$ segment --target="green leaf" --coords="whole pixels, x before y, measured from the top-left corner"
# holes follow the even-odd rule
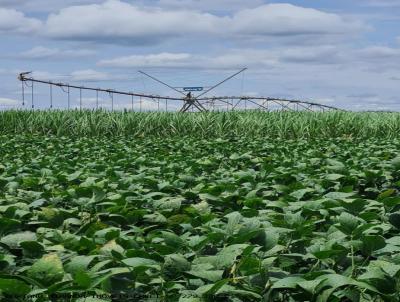
[[[67,180],[70,182],[77,180],[82,174],[82,172],[81,171],[77,171],[71,174],[67,175]]]
[[[197,289],[196,292],[197,293],[202,296],[212,296],[216,294],[224,285],[231,281],[231,279],[224,279],[219,281],[214,284],[211,284],[203,286]]]
[[[119,228],[111,227],[110,228],[106,228],[95,232],[94,237],[102,238],[106,241],[110,241],[119,237],[120,235],[120,230]]]
[[[204,300],[202,298],[193,296],[193,297],[186,293],[183,293],[181,297],[180,297],[178,302],[204,302]]]
[[[370,255],[375,251],[376,251],[385,247],[386,245],[385,239],[382,236],[378,235],[366,235],[361,238],[363,244],[362,248],[362,252],[368,255]]]
[[[28,270],[28,276],[33,279],[38,281],[43,284],[48,286],[62,280],[64,275],[63,265],[59,257],[55,254],[50,254],[44,256],[33,264]]]
[[[175,276],[180,273],[190,270],[191,266],[190,262],[186,260],[187,259],[180,254],[170,254],[172,255],[168,255],[165,257],[164,268],[168,273],[169,274]]]
[[[144,258],[135,257],[133,258],[128,258],[121,261],[128,266],[133,268],[144,267],[148,267],[157,265],[159,264],[155,261],[150,259]]]
[[[392,166],[395,170],[400,170],[400,156],[398,157],[397,157],[391,160],[391,162],[390,162]]]
[[[341,200],[349,198],[354,196],[355,194],[355,192],[348,193],[344,192],[332,192],[325,194],[324,197],[330,199],[334,199]]]
[[[233,235],[234,231],[239,227],[239,222],[241,221],[242,217],[240,213],[238,212],[234,212],[227,215],[225,216],[228,217],[228,222],[226,228],[226,232],[228,236],[229,236]]]
[[[326,180],[332,181],[336,181],[340,179],[345,177],[344,175],[340,174],[326,174],[325,177]]]
[[[222,276],[224,271],[222,270],[201,270],[197,269],[199,270],[189,271],[186,273],[188,274],[195,277],[197,277],[208,281],[215,282],[216,282],[222,279]]]
[[[398,212],[390,214],[389,218],[389,222],[398,229],[400,229],[400,212]]]
[[[337,171],[341,171],[345,170],[346,166],[341,162],[337,160],[333,159],[328,159],[326,160],[329,166],[327,168],[331,170]]]
[[[304,188],[306,189],[301,189],[293,192],[289,194],[291,195],[289,196],[291,196],[297,199],[298,200],[300,200],[308,193],[314,192],[314,189],[308,188]]]
[[[71,259],[69,263],[65,265],[65,271],[69,272],[70,273],[76,273],[80,271],[86,271],[88,268],[91,262],[99,256],[95,255],[92,255],[90,256],[76,256]]]
[[[378,199],[379,200],[381,200],[388,197],[392,196],[396,191],[395,189],[389,189],[379,194]]]
[[[251,241],[262,246],[264,251],[268,251],[275,247],[278,243],[279,239],[279,233],[275,231],[266,229],[268,230],[261,230],[259,231],[257,236]]]
[[[87,273],[84,271],[78,271],[73,277],[74,282],[79,286],[84,289],[88,289],[91,285],[91,276]]]
[[[340,230],[344,232],[344,233],[348,235],[350,234],[357,228],[358,224],[358,219],[354,216],[346,212],[344,212],[339,216],[338,220],[340,224]]]
[[[88,203],[89,204],[99,203],[99,202],[103,201],[106,197],[106,192],[98,188],[93,188],[93,195],[91,199]]]
[[[298,286],[302,288],[308,292],[313,295],[317,292],[316,291],[317,286],[324,280],[318,279],[320,280],[316,279],[317,280],[310,280],[302,281],[298,282]]]
[[[44,252],[44,249],[43,245],[42,245],[36,241],[24,241],[20,243],[20,245],[23,249],[25,254],[30,255],[34,257],[40,257],[42,256]]]
[[[232,280],[230,279],[224,279],[222,280],[221,280],[212,285],[210,289],[209,289],[205,292],[202,294],[208,296],[212,296],[216,294],[222,287],[230,281]]]
[[[24,282],[20,280],[14,279],[8,279],[0,278],[0,292],[10,295],[21,296],[28,294],[31,290],[30,286],[29,286]]]
[[[2,238],[1,238],[0,242],[4,244],[5,244],[11,248],[17,248],[19,247],[21,242],[28,241],[36,241],[37,239],[36,234],[32,232],[28,231],[24,232],[21,232],[8,235]]]
[[[103,246],[100,250],[100,254],[111,257],[114,257],[113,252],[116,252],[121,255],[124,253],[124,249],[118,244],[117,244],[115,240],[111,240]]]
[[[185,245],[184,241],[180,237],[173,233],[169,232],[162,231],[161,233],[163,237],[166,244],[167,245],[176,249],[177,250]]]
[[[353,283],[352,279],[345,276],[340,275],[336,274],[331,274],[327,275],[323,275],[318,278],[318,279],[322,280],[320,284],[316,287],[316,292],[324,292],[318,296],[317,301],[320,302],[325,302],[329,301],[330,296],[339,288],[346,285],[350,285]]]
[[[279,280],[272,285],[271,289],[295,289],[300,282],[304,282],[307,281],[303,278],[298,276],[290,276]]]
[[[176,197],[172,198],[170,197],[167,197],[163,198],[154,202],[154,205],[157,209],[162,210],[178,210],[181,206],[182,203],[185,199],[181,197]]]

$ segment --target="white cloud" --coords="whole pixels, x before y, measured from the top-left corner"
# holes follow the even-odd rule
[[[321,104],[331,105],[336,103],[337,100],[334,98],[316,98],[312,100],[315,102]]]
[[[365,48],[358,51],[357,52],[360,57],[371,60],[382,60],[400,58],[400,50],[399,48],[395,48],[379,46],[370,46]]]
[[[203,55],[197,55],[186,53],[164,53],[144,55],[137,55],[121,57],[100,61],[97,65],[104,67],[129,68],[186,68],[207,69],[211,70],[216,69],[232,69],[244,67],[244,66],[258,68],[263,68],[267,66],[271,67],[276,63],[276,59],[272,55],[270,51],[245,50],[236,50],[225,53],[222,55],[209,56]]]
[[[0,34],[24,34],[35,33],[41,28],[42,24],[39,20],[27,17],[22,13],[14,9],[10,9],[0,8]]]
[[[164,53],[144,55],[134,55],[99,61],[97,66],[120,68],[187,68],[206,69],[210,70],[217,69],[232,69],[248,67],[254,70],[260,69],[277,67],[281,63],[326,63],[330,61],[327,55],[334,56],[335,50],[330,47],[312,48],[302,48],[290,48],[285,50],[277,49],[267,50],[241,49],[231,50],[225,53],[217,55],[198,55],[186,53]],[[331,56],[330,60],[334,60]]]
[[[222,16],[190,10],[173,10],[135,6],[118,0],[109,0],[101,4],[97,4],[67,7],[61,10],[56,14],[51,14],[48,18],[46,24],[46,32],[47,36],[58,39],[94,41],[99,42],[115,42],[140,45],[158,43],[170,38],[183,37],[191,38],[214,37],[229,39],[234,38],[238,39],[260,37],[283,37],[312,36],[314,40],[316,36],[345,36],[366,29],[365,25],[359,21],[348,20],[338,15],[317,10],[286,4],[269,4],[250,9],[245,9],[237,12],[230,16]]]
[[[96,52],[92,50],[82,49],[65,50],[56,48],[49,48],[41,46],[37,46],[29,50],[16,55],[17,58],[24,59],[40,60],[41,59],[56,59],[77,58],[86,57],[94,55]]]
[[[101,0],[64,0],[60,1],[48,0],[36,0],[32,1],[26,0],[0,0],[0,6],[6,8],[11,8],[20,10],[26,12],[46,12],[57,11],[63,8],[74,5],[80,5],[96,3],[101,3],[105,1]]]
[[[268,4],[256,8],[243,10],[234,15],[232,25],[233,31],[240,34],[282,36],[305,35],[346,35],[350,33],[358,32],[366,28],[365,25],[358,21],[346,20],[337,14],[327,13],[311,8],[305,8],[289,4]]]
[[[198,55],[186,53],[164,53],[144,55],[136,55],[119,57],[98,62],[98,66],[106,67],[125,68],[185,68],[208,69],[232,69],[248,67],[254,70],[277,67],[283,63],[316,64],[332,64],[344,59],[344,54],[342,54],[338,48],[331,46],[322,46],[320,47],[297,47],[287,48],[283,50],[280,48],[263,50],[249,49],[234,49],[218,55]]]
[[[0,98],[0,107],[15,107],[20,105],[21,103],[21,101],[13,99],[5,98]]]
[[[80,70],[72,72],[70,75],[71,76],[73,81],[84,81],[89,82],[94,81],[94,82],[110,80],[110,76],[106,73],[90,69],[86,69],[88,70]]]
[[[49,80],[54,82],[59,81],[88,82],[97,82],[106,81],[110,80],[114,78],[107,73],[98,71],[91,69],[84,70],[77,70],[72,72],[68,74],[63,74],[61,75],[46,71],[34,71],[31,76],[36,79]]]
[[[265,3],[261,0],[245,0],[247,1],[239,0],[159,0],[157,4],[161,7],[172,7],[176,9],[193,9],[203,11],[209,11],[213,10],[224,11],[234,11],[239,10],[245,8],[250,8],[259,6]]]
[[[136,6],[143,7],[149,6],[173,9],[178,10],[176,9],[207,11],[233,11],[245,8],[249,8],[259,6],[263,4],[263,0],[245,0],[247,1],[239,0],[137,0],[129,2],[134,2]],[[43,0],[36,0],[32,1],[22,0],[0,0],[0,6],[3,7],[12,8],[24,11],[35,12],[55,12],[67,7],[74,6],[78,6],[92,4],[99,4],[104,3],[104,0],[65,0],[61,1]]]
[[[376,46],[371,46],[359,49],[343,45],[322,45],[320,46],[288,46],[284,48],[280,47],[265,49],[233,49],[217,55],[193,55],[187,54],[178,61],[168,60],[168,56],[164,57],[165,61],[161,61],[156,65],[152,65],[150,60],[146,60],[146,55],[132,62],[129,57],[122,58],[119,65],[118,63],[113,67],[135,67],[135,64],[145,67],[186,67],[204,69],[231,69],[235,68],[248,67],[253,70],[278,69],[286,65],[303,65],[306,69],[316,66],[325,66],[332,69],[347,69],[350,65],[355,68],[379,72],[400,68],[400,48]],[[104,66],[113,66],[114,60],[103,61]]]
[[[318,47],[299,47],[287,48],[281,51],[275,52],[281,62],[299,63],[312,64],[333,64],[339,61],[344,59],[340,48],[335,46],[322,46]]]
[[[103,60],[98,63],[99,66],[124,68],[141,67],[188,67],[193,58],[193,55],[186,53],[158,53],[160,54],[137,55],[127,56],[115,58],[116,59]]]
[[[51,72],[38,70],[36,70],[32,72],[31,76],[36,79],[44,80],[61,81],[67,79],[68,77],[67,75],[63,75],[57,74]]]
[[[129,44],[145,44],[165,39],[167,37],[174,37],[186,34],[201,34],[215,32],[223,19],[209,14],[186,11],[169,11],[153,8],[144,9],[133,6],[127,3],[116,0],[110,0],[100,5],[75,6],[63,9],[57,14],[51,14],[46,23],[46,31],[48,36],[60,39],[107,41],[118,41]]]

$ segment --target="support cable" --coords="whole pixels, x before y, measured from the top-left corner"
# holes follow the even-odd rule
[[[22,90],[22,106],[25,106],[25,95],[24,82],[21,82]]]
[[[34,108],[34,82],[32,82],[31,85],[31,106],[33,110]]]
[[[99,92],[100,91],[96,90],[96,110],[98,110],[99,106]]]
[[[111,100],[111,111],[114,111],[114,101],[113,92],[111,91],[109,91],[109,93]]]
[[[48,85],[50,86],[50,109],[54,108],[53,107],[53,86],[52,84]]]
[[[80,90],[80,102],[79,107],[81,111],[82,109],[82,88],[78,89]]]

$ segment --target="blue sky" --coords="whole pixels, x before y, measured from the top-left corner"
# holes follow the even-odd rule
[[[352,110],[400,110],[400,0],[321,0],[275,1],[253,0],[143,0],[139,1],[105,0],[34,0],[0,0],[0,108],[21,108],[21,89],[16,77],[18,72],[33,70],[36,78],[91,86],[167,95],[175,95],[171,91],[138,74],[137,70],[144,70],[175,86],[209,86],[243,67],[249,68],[244,74],[216,90],[212,95],[252,95],[304,99]],[[35,91],[36,108],[47,108],[49,101],[48,87],[36,86]],[[65,107],[66,95],[56,90],[54,96],[56,107]],[[83,101],[86,107],[93,107],[95,96],[85,92]],[[130,99],[116,98],[116,107],[130,107]],[[109,95],[100,95],[101,102],[104,107],[110,106]],[[77,105],[79,96],[71,95],[72,102]],[[147,103],[148,109],[154,108],[154,103]]]

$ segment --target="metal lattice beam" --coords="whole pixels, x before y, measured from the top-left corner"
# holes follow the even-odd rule
[[[36,79],[30,76],[31,72],[22,73],[17,77],[22,83],[22,105],[26,105],[25,87],[31,88],[31,108],[35,109],[34,98],[34,83],[49,85],[51,107],[54,107],[53,92],[52,87],[60,87],[62,91],[68,94],[68,109],[70,109],[70,95],[71,89],[79,90],[80,96],[80,107],[82,110],[82,91],[92,91],[96,92],[96,108],[98,108],[99,92],[109,93],[112,105],[114,109],[114,95],[120,95],[131,96],[132,100],[132,109],[133,107],[133,98],[137,96],[140,100],[140,111],[142,111],[142,105],[143,99],[151,100],[157,103],[165,102],[166,106],[164,110],[168,111],[168,101],[178,101],[184,103],[179,112],[188,112],[194,109],[201,112],[212,110],[222,104],[227,107],[227,110],[248,110],[247,102],[253,104],[256,109],[270,111],[270,104],[274,104],[283,110],[298,111],[300,107],[307,111],[324,110],[334,110],[345,111],[335,107],[308,101],[290,99],[266,97],[236,96],[200,97],[202,96],[245,70],[244,69],[219,83],[198,96],[192,96],[191,93],[185,94],[179,91],[184,97],[173,97],[139,93],[119,91],[111,89],[106,89],[89,87]],[[149,75],[147,75],[155,80],[169,87],[171,86]],[[244,109],[238,106],[244,101],[245,105]]]

